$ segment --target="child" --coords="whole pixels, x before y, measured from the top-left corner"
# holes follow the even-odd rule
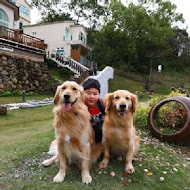
[[[105,109],[103,104],[103,100],[99,98],[100,92],[100,84],[97,80],[90,78],[88,80],[84,81],[83,85],[82,83],[84,90],[84,102],[88,108],[89,113],[90,111],[91,117],[91,121],[93,128],[95,132],[95,139],[96,143],[101,143],[102,139],[102,127],[104,119],[105,113]]]

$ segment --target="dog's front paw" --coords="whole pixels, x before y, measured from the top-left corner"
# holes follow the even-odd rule
[[[42,165],[46,167],[51,165],[51,162],[50,164],[49,159],[45,160],[42,162]]]
[[[135,172],[135,171],[132,165],[130,164],[128,165],[126,165],[125,170],[127,173],[131,174]]]
[[[108,162],[103,160],[104,161],[100,162],[98,166],[100,167],[98,168],[106,168],[108,164]]]
[[[92,176],[91,178],[90,174],[85,174],[87,175],[82,176],[82,183],[87,184],[88,184],[92,182]]]
[[[62,175],[58,173],[53,179],[53,182],[57,183],[62,182],[64,181],[65,175]]]

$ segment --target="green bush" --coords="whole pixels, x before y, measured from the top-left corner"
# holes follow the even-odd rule
[[[65,77],[66,75],[68,77],[72,75],[72,77],[75,73],[70,70],[66,68],[59,68],[59,73],[60,75]]]
[[[45,57],[45,61],[44,59],[45,63],[47,63],[48,67],[51,68],[57,68],[57,63],[54,61],[50,59],[46,59]]]
[[[185,96],[186,98],[187,94],[183,94],[178,91],[180,90],[175,90],[177,91],[172,91],[169,95],[165,96],[157,96],[151,99],[149,103],[149,107],[150,105],[151,107],[155,105],[157,103],[164,99],[171,97],[180,96]]]
[[[135,115],[134,122],[137,129],[141,129],[144,130],[148,129],[147,126],[147,120],[150,109],[150,107],[147,107],[139,106]]]

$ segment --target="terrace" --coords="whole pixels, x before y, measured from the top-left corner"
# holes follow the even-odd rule
[[[8,53],[15,54],[27,57],[34,58],[40,61],[43,61],[45,49],[46,45],[44,44],[44,40],[25,34],[20,30],[15,30],[2,26],[0,26],[0,51],[2,51]]]

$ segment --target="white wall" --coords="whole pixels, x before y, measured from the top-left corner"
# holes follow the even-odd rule
[[[80,39],[78,38],[79,36],[80,31],[82,34],[83,32],[84,37],[86,40],[85,44],[86,42],[87,44],[87,34],[85,30],[82,26],[78,25],[74,25],[76,26],[71,26],[71,28],[70,32],[73,38],[72,39],[72,40],[76,40],[76,41]]]
[[[16,6],[20,7],[18,6],[23,5],[28,11],[28,15],[24,14],[23,12],[19,10],[19,19],[16,23],[15,28],[19,29],[17,28],[19,28],[19,23],[22,22],[24,26],[25,25],[29,25],[30,24],[31,16],[31,9],[27,2],[24,0],[16,0]]]

